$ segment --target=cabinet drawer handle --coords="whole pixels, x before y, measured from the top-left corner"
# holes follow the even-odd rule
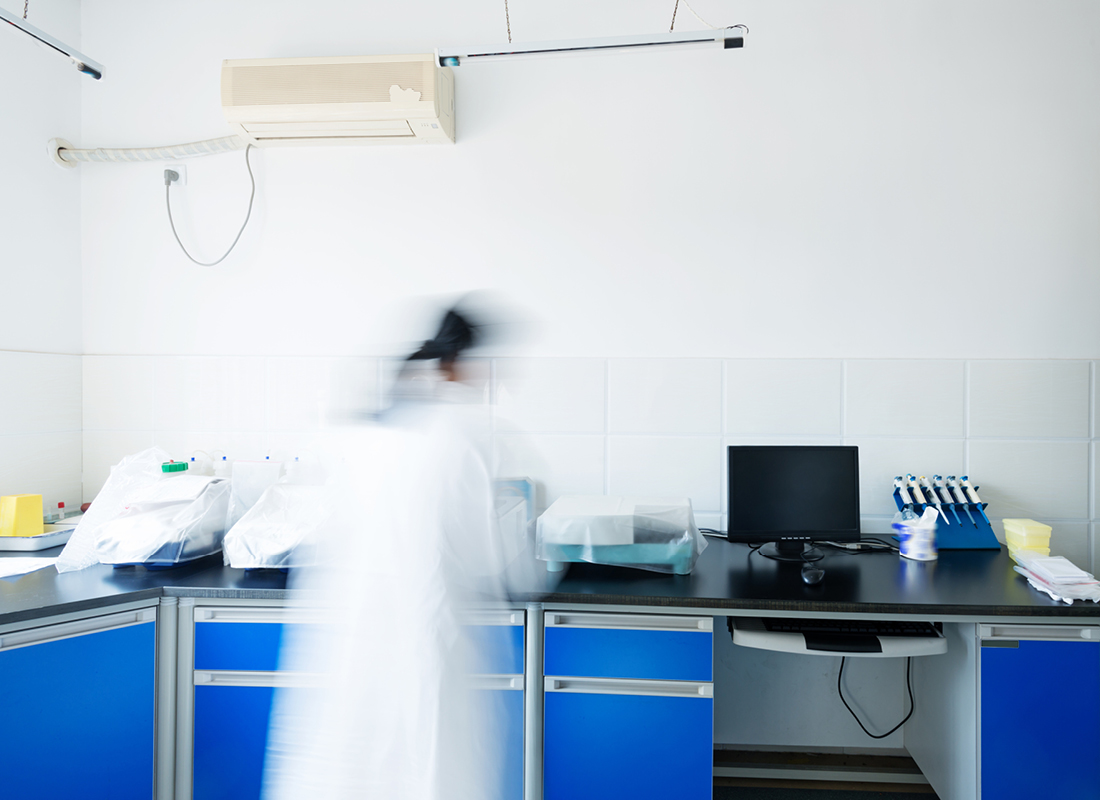
[[[470,611],[460,614],[459,620],[462,625],[469,626],[501,626],[516,627],[524,625],[524,611]]]
[[[983,640],[1024,640],[1100,641],[1100,627],[1092,626],[1031,625],[979,625],[979,638]]]
[[[306,610],[290,609],[279,607],[203,607],[195,607],[194,616],[195,622],[232,623],[270,623],[274,624],[289,623],[320,623],[324,621],[319,613]]]
[[[93,617],[0,635],[0,651],[65,639],[89,633],[111,630],[156,621],[156,609],[151,607],[130,611]]]
[[[469,680],[469,688],[476,690],[523,690],[525,686],[524,675],[470,675]]]
[[[544,690],[548,692],[599,694],[634,695],[694,698],[713,698],[713,684],[708,682],[593,678],[545,677]]]
[[[316,687],[322,685],[322,676],[309,673],[282,671],[240,671],[196,670],[193,678],[195,686],[260,687],[279,688],[302,687]]]
[[[621,629],[662,631],[713,632],[713,617],[693,617],[660,615],[573,613],[547,612],[545,616],[545,627]]]

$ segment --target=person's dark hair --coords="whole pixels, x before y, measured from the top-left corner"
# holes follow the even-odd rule
[[[450,309],[445,313],[438,330],[433,338],[424,342],[422,346],[408,357],[407,361],[430,360],[439,359],[443,365],[451,365],[462,352],[473,346],[478,338],[477,328],[469,320],[454,309]]]

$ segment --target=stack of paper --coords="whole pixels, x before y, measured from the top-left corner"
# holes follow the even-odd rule
[[[1090,600],[1100,603],[1100,583],[1092,575],[1080,569],[1067,559],[1059,556],[1054,557],[1037,555],[1023,550],[1017,552],[1015,557],[1020,565],[1014,568],[1017,572],[1026,577],[1032,586],[1055,599],[1070,604],[1075,600]]]

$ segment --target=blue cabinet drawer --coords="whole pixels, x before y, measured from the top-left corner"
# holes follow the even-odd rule
[[[524,784],[524,693],[522,688],[511,687],[504,689],[485,686],[475,692],[474,702],[481,702],[483,711],[491,721],[489,729],[493,738],[489,746],[487,762],[493,765],[493,773],[488,776],[489,783],[486,787],[485,800],[523,800]]]
[[[555,692],[548,691],[545,698],[544,800],[605,800],[609,798],[630,798],[634,800],[710,800],[712,793],[713,737],[713,700],[708,697],[684,697]]]
[[[546,615],[544,669],[546,675],[668,680],[711,681],[712,677],[713,621],[711,617],[681,617],[654,615],[548,613]]]
[[[155,610],[151,608],[58,624],[0,635],[0,783],[0,798],[78,798],[90,800],[152,800],[154,792],[156,637]]]
[[[202,670],[274,671],[278,668],[280,645],[286,624],[270,622],[197,622],[195,628],[194,668]]]
[[[518,675],[524,673],[524,625],[499,624],[495,625],[472,625],[464,626],[472,650],[470,665],[471,672],[475,674],[492,675]]]
[[[985,800],[1031,800],[1038,797],[1079,798],[1100,798],[1100,641],[983,641],[980,656],[981,694],[981,797]]]
[[[194,698],[194,741],[193,800],[260,800],[267,735],[275,688],[258,686],[197,686]]]

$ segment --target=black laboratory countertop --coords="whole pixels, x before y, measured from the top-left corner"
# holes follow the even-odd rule
[[[589,564],[571,564],[560,575],[547,575],[540,564],[517,583],[513,601],[579,605],[648,606],[720,613],[724,610],[799,613],[918,615],[925,617],[1052,617],[1100,620],[1100,605],[1079,601],[1070,606],[1054,601],[1030,587],[1014,570],[1006,551],[941,551],[938,562],[911,562],[891,553],[849,553],[825,550],[825,579],[814,587],[802,583],[799,565],[768,560],[743,545],[712,538],[691,575],[679,576]],[[100,565],[60,576],[52,566],[17,578],[0,579],[0,626],[53,615],[167,596],[205,598],[278,600],[289,597],[285,574],[275,571],[246,572],[222,566],[220,554],[170,569],[150,571],[142,567],[112,568]],[[60,547],[36,555],[56,556]]]

